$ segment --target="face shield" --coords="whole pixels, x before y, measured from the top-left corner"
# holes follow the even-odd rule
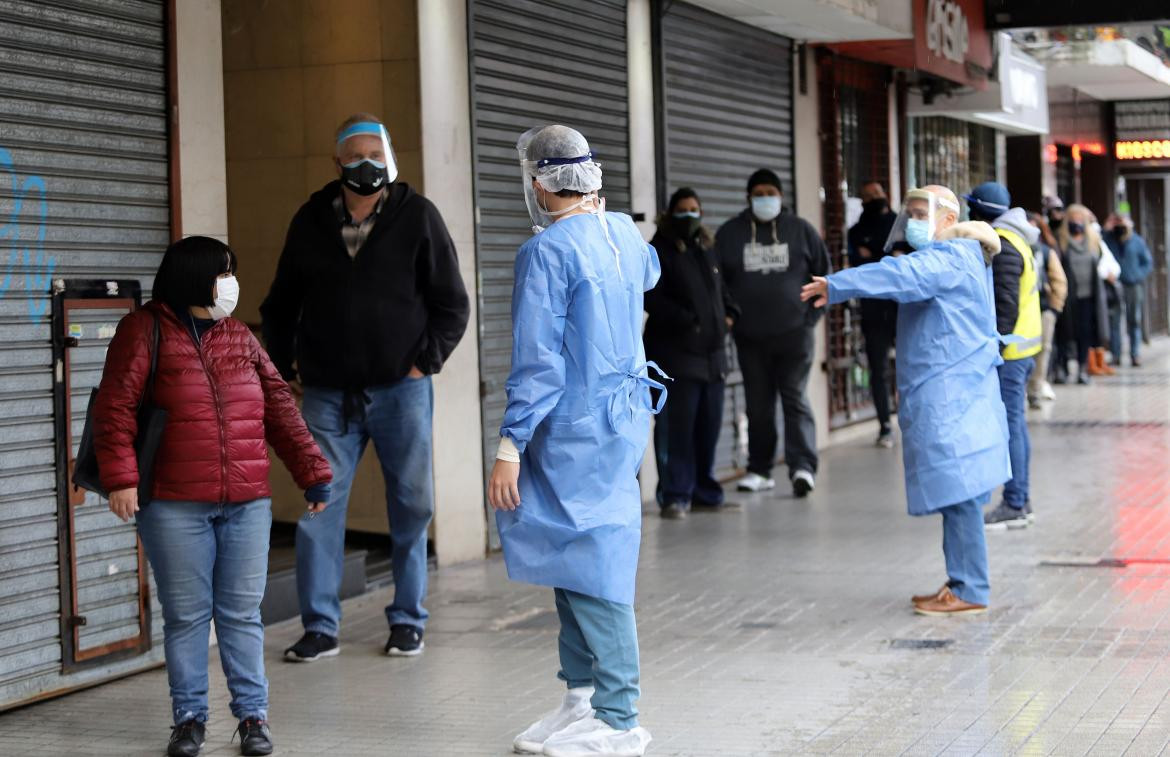
[[[533,128],[523,134],[517,143],[525,200],[535,232],[553,224],[557,217],[575,208],[552,212],[541,204],[533,184],[534,178],[546,192],[555,193],[566,189],[585,195],[580,206],[596,203],[596,194],[602,185],[600,164],[596,162],[583,135],[569,127],[554,125]]]
[[[927,190],[913,189],[906,193],[904,205],[895,222],[884,248],[885,253],[890,253],[896,245],[903,244],[915,249],[928,245],[936,236],[938,229],[938,220],[948,212],[953,212],[957,218],[961,211],[958,204]]]
[[[388,133],[383,125],[375,122],[360,122],[348,127],[338,135],[336,146],[337,159],[340,166],[343,185],[355,193],[364,196],[375,194],[397,179],[398,168]]]

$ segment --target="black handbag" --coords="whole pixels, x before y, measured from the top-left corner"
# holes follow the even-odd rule
[[[134,444],[139,476],[138,495],[139,507],[145,506],[151,500],[153,485],[153,470],[155,458],[166,424],[167,412],[154,404],[154,384],[157,367],[160,339],[160,326],[157,314],[153,314],[153,330],[150,369],[137,410],[137,432]],[[109,493],[101,484],[98,462],[93,436],[93,414],[98,388],[94,388],[91,393],[84,425],[74,466],[72,483],[75,488],[90,490],[108,499]]]

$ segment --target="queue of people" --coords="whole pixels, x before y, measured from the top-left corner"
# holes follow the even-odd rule
[[[557,707],[514,738],[514,751],[559,756],[644,753],[652,737],[639,723],[640,664],[634,604],[642,519],[639,473],[653,418],[659,457],[661,515],[671,520],[728,506],[714,466],[733,342],[747,401],[749,460],[738,490],[771,491],[780,440],[775,404],[783,409],[783,457],[794,497],[814,492],[818,465],[815,421],[807,395],[816,326],[827,305],[859,298],[881,448],[895,447],[888,375],[893,346],[909,514],[941,514],[947,578],[940,589],[910,598],[921,615],[963,615],[987,611],[991,599],[985,530],[1024,528],[1032,521],[1026,408],[1055,397],[1051,384],[1065,383],[1074,341],[1079,384],[1105,369],[1104,346],[1119,365],[1124,314],[1131,366],[1140,366],[1142,287],[1152,265],[1149,251],[1126,219],[1115,215],[1100,230],[1086,207],[1048,200],[1043,216],[1013,206],[1008,189],[991,181],[966,194],[968,221],[953,189],[935,185],[911,190],[896,214],[879,183],[864,186],[862,218],[848,233],[849,269],[833,273],[825,244],[813,226],[785,209],[782,181],[766,167],[747,178],[744,210],[715,231],[704,225],[702,200],[692,188],[677,189],[647,244],[628,215],[606,211],[601,168],[583,134],[564,126],[544,126],[523,133],[516,144],[533,234],[518,250],[512,303],[513,350],[506,409],[488,489],[510,579],[549,588],[560,623],[558,677],[567,687]],[[385,477],[395,590],[386,614],[388,656],[415,657],[424,650],[427,530],[432,516],[431,382],[465,334],[470,306],[453,244],[436,207],[399,179],[387,128],[373,114],[357,114],[340,125],[333,146],[337,179],[313,194],[292,220],[273,284],[261,308],[264,346],[232,315],[239,293],[236,256],[222,241],[196,236],[171,244],[157,273],[153,300],[118,324],[93,412],[95,445],[112,512],[135,521],[159,586],[173,719],[168,756],[195,757],[204,745],[208,715],[208,635],[214,618],[242,755],[272,753],[259,607],[266,580],[271,512],[268,443],[304,490],[307,510],[296,526],[297,583],[304,634],[283,653],[289,662],[308,663],[340,654],[341,590],[346,506],[358,461],[372,441]],[[167,425],[151,471],[137,469],[137,417],[144,397],[167,414]],[[149,476],[148,501],[137,500],[143,478]],[[1003,501],[984,512],[1001,484]]]

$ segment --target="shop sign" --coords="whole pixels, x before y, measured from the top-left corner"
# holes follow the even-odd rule
[[[992,62],[990,38],[984,23],[983,0],[915,0],[915,68],[969,86],[984,88]]]
[[[1115,135],[1114,154],[1117,160],[1161,160],[1170,159],[1170,100],[1144,100],[1140,101],[1119,101],[1114,104],[1114,131]]]

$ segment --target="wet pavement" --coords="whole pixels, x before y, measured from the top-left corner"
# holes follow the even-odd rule
[[[992,611],[979,617],[930,619],[913,616],[908,599],[942,584],[941,519],[906,516],[899,454],[859,442],[825,450],[816,493],[807,500],[793,500],[787,492],[730,497],[742,507],[668,523],[647,512],[637,607],[643,658],[643,723],[655,736],[650,755],[858,754],[958,754],[1155,755],[1166,750],[1170,734],[1170,341],[1152,348],[1144,366],[1085,387],[1058,387],[1059,400],[1032,414],[1034,527],[989,535],[993,588]],[[346,602],[341,656],[306,665],[282,663],[279,651],[300,635],[297,621],[268,627],[272,729],[281,755],[504,755],[513,736],[560,699],[552,591],[507,582],[500,558],[434,573],[426,653],[418,659],[384,658],[386,590]],[[0,755],[162,755],[170,721],[165,672],[158,670],[0,716]],[[222,672],[212,668],[213,713],[205,755],[237,754]]]

